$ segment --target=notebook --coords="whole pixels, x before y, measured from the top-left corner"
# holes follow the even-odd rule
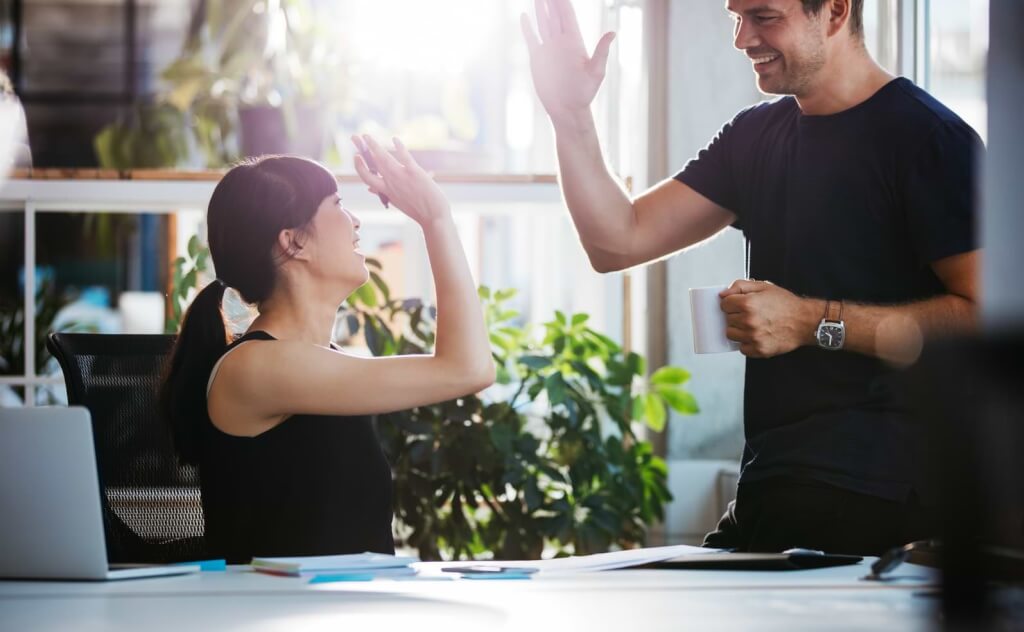
[[[98,473],[89,412],[83,407],[47,407],[43,408],[0,408],[0,560],[0,578],[83,580],[110,580],[182,574],[199,571],[199,565],[146,566],[138,565],[111,567],[107,561]]]
[[[286,576],[316,575],[313,581],[326,581],[328,577],[338,582],[344,578],[358,579],[391,578],[416,575],[416,571],[410,565],[420,561],[415,557],[389,555],[378,553],[367,552],[358,554],[294,557],[254,558],[251,563],[253,570],[265,573]]]

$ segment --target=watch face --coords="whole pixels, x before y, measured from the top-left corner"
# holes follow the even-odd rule
[[[823,324],[819,326],[818,335],[818,341],[821,346],[827,349],[838,349],[843,346],[845,331],[843,326],[839,324]]]

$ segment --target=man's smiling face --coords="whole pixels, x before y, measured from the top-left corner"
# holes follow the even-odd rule
[[[759,90],[764,93],[803,96],[811,89],[827,60],[826,39],[829,9],[826,5],[818,15],[809,15],[804,11],[801,0],[728,0],[726,10],[734,21],[734,46],[750,59],[756,76]]]

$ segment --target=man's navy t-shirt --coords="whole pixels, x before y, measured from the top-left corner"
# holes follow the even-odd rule
[[[675,178],[733,213],[750,246],[750,277],[772,282],[802,296],[876,304],[899,304],[943,294],[944,287],[928,264],[976,248],[974,205],[975,162],[982,150],[981,140],[965,122],[906,78],[891,81],[868,100],[848,110],[828,116],[804,116],[792,96],[742,110]],[[912,490],[928,499],[929,491],[920,471],[919,447],[930,440],[931,431],[912,420],[899,396],[900,372],[878,359],[859,354],[804,347],[771,359],[747,359],[745,385],[745,448],[741,483],[782,475],[808,477],[866,494],[904,501]]]

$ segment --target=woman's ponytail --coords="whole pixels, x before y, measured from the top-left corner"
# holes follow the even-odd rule
[[[226,285],[216,279],[199,292],[186,312],[166,369],[159,396],[160,406],[165,422],[169,425],[179,457],[183,463],[198,463],[199,455],[200,434],[204,424],[208,422],[206,387],[212,368],[230,342],[221,306]]]

